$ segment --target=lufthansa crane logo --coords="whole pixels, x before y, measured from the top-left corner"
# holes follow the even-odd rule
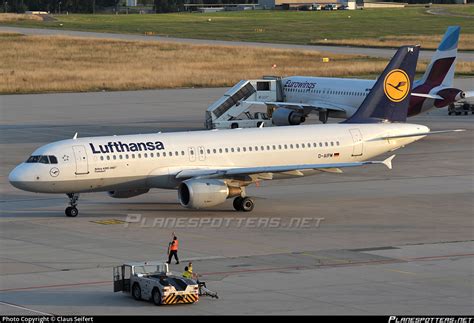
[[[406,98],[409,92],[410,88],[410,81],[408,76],[406,72],[400,69],[396,69],[389,72],[386,76],[384,82],[384,91],[387,97],[393,102],[400,102]]]

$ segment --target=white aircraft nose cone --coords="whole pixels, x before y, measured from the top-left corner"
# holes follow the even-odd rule
[[[10,173],[8,178],[11,185],[19,189],[23,190],[27,190],[27,181],[23,167],[22,166],[24,165],[19,165],[13,169]]]

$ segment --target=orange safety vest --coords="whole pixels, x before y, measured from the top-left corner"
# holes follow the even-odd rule
[[[170,250],[173,251],[178,251],[178,248],[179,242],[177,239],[172,241],[174,242],[171,245]]]

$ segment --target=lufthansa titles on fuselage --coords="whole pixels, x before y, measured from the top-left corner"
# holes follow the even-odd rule
[[[165,149],[164,144],[160,141],[150,142],[152,141],[145,142],[127,143],[123,143],[120,141],[116,142],[109,142],[106,144],[97,144],[89,143],[91,149],[94,154],[107,153],[137,152],[146,151],[150,151],[161,150]]]

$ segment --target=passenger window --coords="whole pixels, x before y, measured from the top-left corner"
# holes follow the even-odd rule
[[[104,157],[102,156],[100,156],[100,160],[103,161],[104,159]]]
[[[274,145],[272,146],[273,150],[276,150],[276,146]]]
[[[325,142],[325,146],[328,147],[328,142]]]
[[[157,152],[156,157],[160,157],[160,153],[158,153]]]
[[[219,150],[219,153],[222,153],[223,151],[221,147]]]
[[[131,155],[132,159],[135,159],[135,154],[133,154]]]
[[[290,149],[293,149],[293,144],[290,144]]]
[[[123,159],[123,156],[121,155],[119,155],[119,159]]]
[[[216,154],[217,150],[216,152],[216,149],[213,149],[213,153]]]
[[[296,148],[299,149],[299,144],[296,144]]]
[[[313,143],[313,147],[316,148],[317,147],[317,143]]]
[[[225,152],[228,153],[229,152],[228,148],[225,148]]]
[[[302,147],[303,148],[305,148],[305,144],[303,142]]]
[[[184,156],[185,154],[185,152],[183,151],[181,151],[181,155]],[[158,154],[159,154],[159,153],[158,152]]]
[[[147,153],[144,153],[144,158],[147,158]]]
[[[243,149],[243,152],[246,152],[246,147],[241,148]]]
[[[259,146],[255,146],[255,151],[258,151],[259,150],[258,147]]]
[[[270,146],[268,144],[267,146],[267,150],[270,150]]]
[[[108,154],[106,157],[107,160],[110,160],[110,156]]]
[[[166,152],[163,152],[163,157],[166,157]],[[194,154],[192,150],[191,153],[192,154]]]
[[[154,153],[150,153],[150,157],[153,158],[154,157]]]
[[[140,153],[136,155],[138,156],[136,157],[141,158],[141,154]]]
[[[234,148],[231,148],[231,152],[234,152]]]
[[[319,145],[321,148],[323,146],[322,142],[320,142]]]
[[[240,147],[237,147],[237,152],[240,152]]]
[[[250,153],[252,151],[252,147],[250,145],[249,149]]]
[[[113,155],[113,159],[116,160],[116,155]]]
[[[129,159],[129,155],[127,153],[125,156],[125,159]]]
[[[278,149],[281,150],[282,149],[282,145],[278,145]]]
[[[179,152],[177,151],[175,151],[175,156],[179,156]]]
[[[211,153],[210,149],[207,149],[207,154],[210,154]]]

